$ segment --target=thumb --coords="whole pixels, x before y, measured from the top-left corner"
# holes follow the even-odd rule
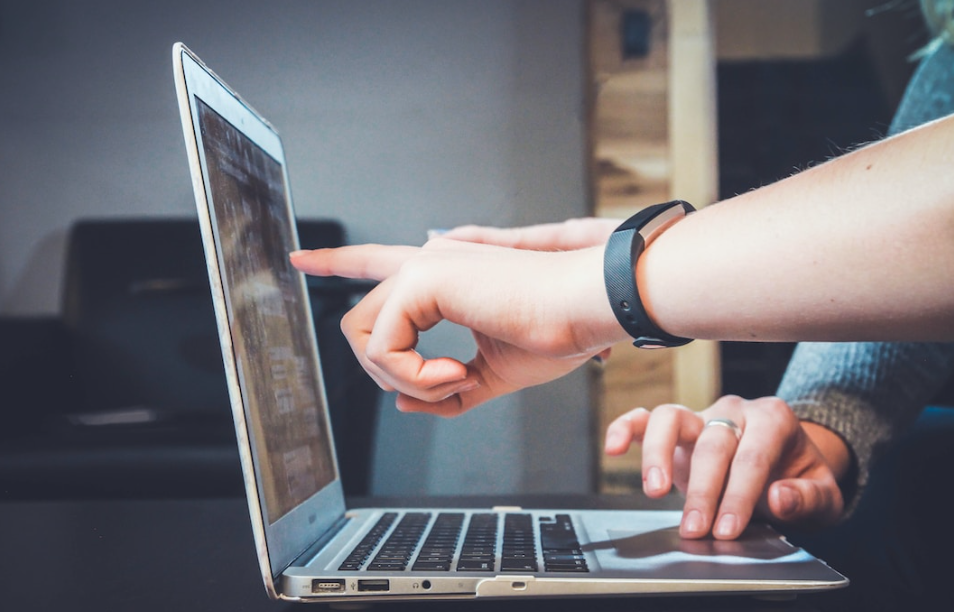
[[[783,522],[828,525],[837,521],[843,510],[844,504],[840,489],[834,479],[830,478],[817,479],[800,478],[775,481],[770,487],[768,493],[768,505],[771,517]]]

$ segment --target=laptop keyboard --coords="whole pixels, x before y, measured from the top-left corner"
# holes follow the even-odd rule
[[[535,526],[531,513],[506,513],[503,517],[503,535],[498,538],[500,513],[472,513],[468,519],[464,512],[441,512],[431,521],[433,514],[426,512],[407,512],[396,525],[398,512],[386,512],[338,568],[343,571],[407,571],[427,571],[496,572],[500,572],[537,573],[542,559],[544,572],[564,572],[584,573],[589,571],[569,514],[541,517]],[[461,539],[465,521],[468,528]],[[539,529],[539,539],[534,529]]]
[[[501,572],[537,572],[537,567],[535,536],[533,529],[533,524],[531,516],[526,514],[507,514],[504,519],[504,530],[501,561]]]
[[[367,568],[371,571],[404,571],[411,557],[427,527],[430,517],[429,513],[406,513]]]
[[[464,540],[458,562],[456,567],[457,571],[482,571],[491,572],[495,570],[497,537],[498,531],[498,515],[491,513],[472,514],[466,536]]]
[[[365,536],[339,567],[340,571],[359,570],[363,566],[373,551],[390,528],[397,517],[397,512],[388,512],[383,515],[376,524]]]
[[[558,513],[552,522],[541,520],[540,525],[541,541],[545,570],[547,572],[588,572],[588,567],[569,515]]]
[[[413,571],[448,571],[452,563],[461,531],[464,518],[464,513],[443,513],[439,514],[412,567]]]

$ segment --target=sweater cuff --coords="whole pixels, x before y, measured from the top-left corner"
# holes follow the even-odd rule
[[[865,412],[857,410],[858,397],[848,397],[834,391],[824,394],[824,398],[801,399],[790,402],[790,407],[799,418],[822,426],[838,435],[844,442],[850,454],[850,465],[848,471],[838,480],[844,500],[844,509],[841,520],[847,519],[855,510],[869,478],[871,464],[875,449],[872,442],[881,436],[853,436],[849,434],[871,426],[870,422],[860,426],[855,422],[855,417]]]

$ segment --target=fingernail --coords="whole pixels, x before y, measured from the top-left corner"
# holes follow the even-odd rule
[[[714,533],[718,536],[731,537],[735,535],[737,529],[738,521],[737,517],[732,514],[724,514],[718,521],[716,529]]]
[[[779,486],[776,493],[777,499],[778,511],[781,517],[789,516],[795,513],[798,509],[800,499],[797,491],[791,487],[785,486]]]
[[[683,517],[683,530],[689,533],[698,533],[703,531],[705,527],[702,514],[697,510],[691,510]]]
[[[289,257],[291,258],[303,255],[311,251],[303,249],[299,250],[293,251],[289,253]]]
[[[645,480],[647,491],[649,493],[658,492],[662,490],[664,486],[663,474],[660,468],[654,466],[648,469]]]

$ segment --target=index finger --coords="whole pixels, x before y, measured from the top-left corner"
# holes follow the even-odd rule
[[[357,279],[383,280],[395,274],[405,262],[419,251],[421,247],[369,244],[296,251],[289,254],[290,263],[297,269],[307,274],[318,276],[336,276]]]
[[[528,250],[572,250],[590,247],[604,243],[620,221],[609,219],[585,218],[583,219],[572,219],[556,223],[548,223],[516,228],[499,228],[473,225],[457,227],[444,234],[442,238]]]

